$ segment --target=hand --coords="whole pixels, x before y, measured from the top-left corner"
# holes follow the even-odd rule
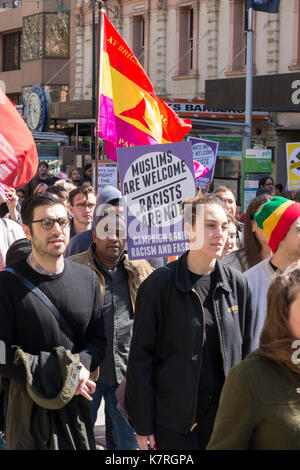
[[[87,399],[87,400],[91,401],[93,400],[91,396],[95,391],[96,390],[96,386],[95,382],[90,379],[90,372],[82,363],[79,375],[79,381],[77,389],[75,393],[75,395],[81,395]]]
[[[144,436],[143,436],[136,434],[136,439],[138,443],[140,450],[149,450],[151,449],[156,450],[156,445],[154,435]]]
[[[2,196],[1,199],[4,202],[6,202],[9,212],[9,214],[10,218],[16,222],[18,222],[18,215],[16,207],[19,199],[14,188],[10,188],[9,190],[6,190],[6,195],[9,201],[5,201]]]

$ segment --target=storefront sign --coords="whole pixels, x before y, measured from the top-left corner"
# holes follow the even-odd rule
[[[226,108],[224,107],[217,109],[209,109],[207,108],[204,100],[195,100],[173,99],[166,99],[167,104],[181,117],[204,119],[217,119],[215,120],[228,119],[234,120],[236,119],[241,120],[245,119],[244,105],[238,110],[234,110],[230,106]],[[254,112],[252,116],[253,119],[261,119],[265,120],[269,118],[269,113],[261,111],[262,112]]]
[[[275,111],[282,112],[289,111],[296,112],[300,112],[300,73],[290,73],[286,74],[275,74],[256,76],[253,77],[253,110],[257,111],[261,110],[265,112]],[[242,77],[240,78],[234,78],[210,80],[205,80],[205,99],[206,107],[218,109],[230,109],[237,110],[244,109],[245,105],[245,100],[246,78]]]

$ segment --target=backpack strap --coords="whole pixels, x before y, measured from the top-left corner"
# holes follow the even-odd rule
[[[62,330],[67,336],[71,340],[73,341],[74,336],[73,332],[65,320],[51,300],[34,284],[13,268],[7,266],[3,270],[15,275],[27,288],[30,291],[37,297],[46,305],[53,315],[57,321]]]

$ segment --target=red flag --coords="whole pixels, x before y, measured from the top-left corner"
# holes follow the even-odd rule
[[[104,14],[102,66],[100,71],[101,77],[99,121],[99,136],[105,140],[105,146],[107,157],[117,161],[116,147],[127,147],[181,141],[186,134],[191,130],[191,120],[183,120],[162,100],[157,97],[150,80],[136,58],[122,38]]]
[[[14,188],[19,188],[23,186],[33,178],[37,170],[38,164],[38,156],[36,146],[32,135],[25,122],[7,96],[0,90],[0,182],[5,184]]]

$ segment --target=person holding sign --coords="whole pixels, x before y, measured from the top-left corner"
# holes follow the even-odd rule
[[[129,420],[137,434],[137,440],[141,450],[155,448],[161,450],[198,450],[205,449],[212,431],[224,380],[231,367],[238,363],[252,351],[252,325],[251,294],[246,280],[242,274],[220,262],[227,235],[228,220],[225,203],[214,195],[187,200],[184,204],[184,211],[190,211],[191,217],[189,221],[185,220],[185,229],[191,248],[177,260],[155,271],[141,284],[137,295],[133,334],[127,369],[127,379],[125,395],[125,406]]]

